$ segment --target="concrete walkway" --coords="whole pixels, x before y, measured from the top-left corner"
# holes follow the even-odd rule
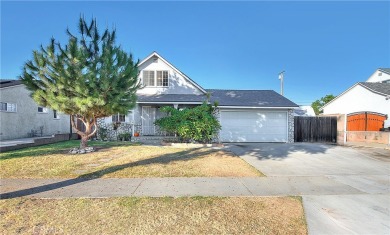
[[[55,180],[51,179],[3,179],[0,181],[1,191],[1,199],[25,196],[40,198],[57,198],[80,197],[107,197],[130,196],[151,196],[156,197],[169,196],[271,196],[306,195],[329,195],[340,194],[344,195],[357,194],[365,194],[366,192],[350,187],[346,186],[327,177],[268,177],[246,178],[207,178],[198,177],[194,178],[146,178],[124,179],[59,179]],[[383,192],[388,192],[388,189],[383,189]]]

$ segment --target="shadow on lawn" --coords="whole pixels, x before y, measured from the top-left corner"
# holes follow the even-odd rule
[[[137,166],[155,164],[167,164],[171,162],[185,161],[203,156],[216,151],[211,149],[206,151],[199,152],[198,149],[191,149],[183,151],[177,153],[160,155],[153,158],[138,161],[115,166],[111,166],[107,168],[99,170],[89,173],[81,175],[79,177],[49,184],[44,185],[16,191],[5,193],[0,194],[0,199],[7,199],[26,196],[44,192],[66,187],[69,186],[99,178],[107,174],[122,170],[126,168]]]

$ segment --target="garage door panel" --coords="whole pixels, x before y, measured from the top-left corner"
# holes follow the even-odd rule
[[[287,136],[287,112],[273,112],[251,111],[221,111],[221,124],[222,128],[220,134],[221,140],[225,142],[287,142],[286,138]]]

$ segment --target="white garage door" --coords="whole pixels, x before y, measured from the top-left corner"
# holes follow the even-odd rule
[[[287,112],[273,111],[221,111],[221,119],[220,119],[222,128],[220,134],[220,138],[222,142],[287,142]]]

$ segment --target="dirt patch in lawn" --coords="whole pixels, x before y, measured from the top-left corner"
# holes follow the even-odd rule
[[[120,145],[100,146],[105,148],[96,152],[85,154],[72,155],[64,153],[63,143],[59,149],[55,145],[46,150],[41,148],[41,154],[34,148],[3,153],[0,154],[0,166],[2,178],[74,178],[78,177],[87,178],[95,178],[99,177],[108,178],[127,178],[150,177],[249,177],[264,176],[258,171],[240,158],[231,153],[226,151],[207,148],[195,149],[188,149],[168,147]]]
[[[1,216],[0,225],[3,234],[14,234],[18,233],[25,234],[307,234],[302,204],[300,198],[284,197],[258,197],[224,198],[213,197],[157,198],[141,198],[127,197],[125,198],[93,199],[64,199],[60,200],[30,199],[9,199],[0,201],[0,212]]]

